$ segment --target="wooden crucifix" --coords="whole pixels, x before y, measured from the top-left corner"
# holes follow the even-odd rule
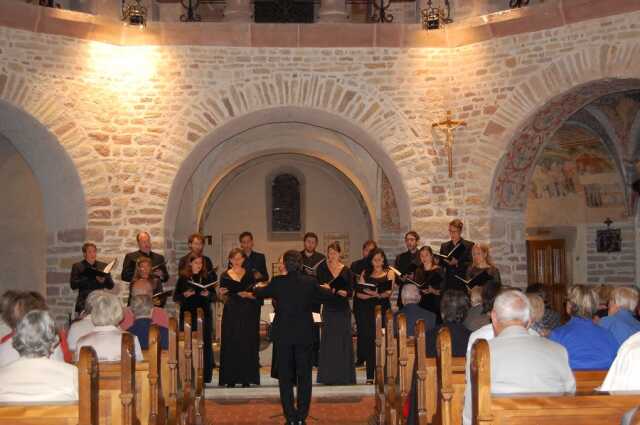
[[[449,177],[453,177],[453,143],[454,145],[453,131],[459,127],[466,126],[466,122],[461,120],[452,120],[452,111],[447,111],[446,116],[446,120],[438,122],[432,124],[432,128],[436,128],[441,130],[446,133],[446,146],[448,158],[448,165]]]

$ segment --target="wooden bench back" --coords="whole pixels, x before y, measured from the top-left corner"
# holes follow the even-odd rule
[[[388,309],[386,313],[385,334],[386,355],[385,366],[385,414],[386,424],[391,425],[395,425],[399,419],[401,413],[398,409],[399,398],[397,381],[398,375],[398,359],[397,340],[395,339],[393,313]]]
[[[397,411],[402,412],[404,404],[409,394],[411,388],[416,352],[415,338],[408,337],[406,316],[402,313],[397,316],[398,340],[398,390],[399,396],[397,400]],[[405,422],[404,417],[399,413],[401,423]]]
[[[0,403],[0,423],[14,425],[98,425],[98,398],[99,394],[98,381],[98,366],[96,353],[92,347],[81,347],[78,365],[78,381],[79,398],[77,402],[44,403],[40,404],[26,403]]]
[[[100,413],[100,425],[132,425],[136,424],[147,425],[150,411],[150,388],[148,379],[149,371],[149,363],[145,361],[136,363],[135,356],[133,335],[124,332],[122,336],[121,357],[120,362],[102,362],[98,363],[99,377],[100,401],[99,405]]]
[[[461,421],[464,402],[465,382],[465,358],[454,358],[452,355],[452,344],[450,332],[448,328],[444,327],[439,330],[436,341],[437,357],[437,397],[436,414],[434,423],[444,425],[461,425]]]
[[[591,425],[619,425],[622,417],[625,413],[638,405],[640,393],[614,395],[606,393],[594,394],[595,393],[570,395],[537,394],[527,395],[491,395],[491,368],[489,346],[486,340],[480,339],[474,345],[472,353],[471,370],[473,409],[473,423],[479,425],[523,425],[546,424],[553,425],[568,424]]]
[[[154,324],[150,327],[148,340],[149,342],[149,372],[148,377],[150,389],[150,400],[149,425],[164,425],[167,418],[167,411],[162,386],[162,355],[160,331],[159,326]]]
[[[382,306],[376,306],[375,311],[375,366],[375,414],[377,418],[377,423],[381,424],[385,424],[385,410],[386,406],[385,397],[385,367],[386,355],[385,342],[382,324]]]
[[[200,425],[205,423],[204,384],[204,340],[203,336],[204,330],[204,312],[200,307],[197,311],[197,329],[193,334],[194,355],[193,374],[195,380],[193,406],[193,416],[195,425]]]
[[[600,386],[603,382],[609,370],[580,370],[578,371],[573,371],[575,377],[576,383],[576,391],[579,393],[584,393],[588,392],[593,391]]]
[[[178,320],[172,316],[169,320],[168,337],[169,335],[168,365],[168,380],[163,381],[163,387],[167,387],[165,391],[167,394],[166,403],[168,407],[168,425],[184,425],[186,418],[184,411],[184,397],[182,389],[182,380],[180,374],[179,358],[185,358],[179,354],[183,350],[184,344],[180,349],[180,335],[178,329]]]

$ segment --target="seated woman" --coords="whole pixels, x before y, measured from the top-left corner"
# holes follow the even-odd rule
[[[471,307],[468,312],[464,322],[465,327],[470,331],[473,332],[482,327],[490,323],[490,319],[489,314],[485,311],[484,307],[482,294],[487,286],[479,287],[481,286],[476,286],[471,289],[470,294]]]
[[[536,331],[539,335],[544,337],[548,336],[550,331],[544,327],[543,320],[545,309],[544,301],[539,295],[530,293],[526,294],[531,306],[531,324],[529,329]]]
[[[135,317],[135,321],[128,331],[137,337],[143,350],[147,350],[149,347],[149,331],[153,322],[152,317],[152,312],[153,306],[152,297],[148,295],[138,295],[132,297],[131,305],[131,309]],[[160,344],[163,350],[168,349],[168,331],[167,327],[159,326],[160,334]]]
[[[5,317],[8,325],[12,328],[12,332],[4,337],[0,343],[0,367],[5,366],[19,359],[19,354],[12,345],[12,340],[15,335],[17,325],[28,312],[35,310],[48,310],[44,297],[37,292],[33,291],[19,292],[13,299],[12,305],[8,307]],[[56,348],[53,354],[54,359],[60,361],[71,360],[66,343],[66,337]]]
[[[151,314],[152,324],[157,324],[158,326],[168,328],[169,324],[169,316],[167,312],[164,308],[155,306],[155,298],[152,297],[153,293],[152,285],[147,279],[139,279],[131,284],[130,288],[131,298],[140,295],[149,295],[154,303]],[[123,316],[123,320],[120,322],[119,327],[124,330],[128,330],[133,324],[136,318],[131,308],[125,306]]]
[[[91,318],[95,327],[94,331],[80,338],[77,343],[76,360],[78,360],[80,351],[83,346],[92,346],[96,352],[99,361],[120,361],[121,355],[121,342],[123,331],[116,326],[122,321],[123,315],[123,306],[119,298],[115,295],[105,291],[100,291],[93,300]],[[134,336],[135,354],[136,361],[142,361],[143,357],[138,339]]]
[[[75,366],[51,359],[52,354],[60,341],[53,320],[48,312],[43,310],[32,310],[23,317],[18,324],[12,341],[12,345],[19,355],[19,359],[7,366],[0,368],[0,402],[45,402],[74,401],[78,399],[78,372]]]
[[[550,334],[549,338],[565,347],[568,353],[570,365],[573,370],[598,369],[608,369],[615,358],[619,345],[611,332],[593,323],[592,319],[598,309],[598,296],[593,288],[583,285],[574,285],[569,288],[566,309],[571,318],[567,323],[553,330]]]

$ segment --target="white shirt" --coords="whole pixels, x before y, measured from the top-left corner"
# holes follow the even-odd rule
[[[0,368],[0,402],[49,402],[72,401],[78,400],[78,369],[73,365],[46,358],[21,358],[7,366]]]
[[[619,349],[616,357],[609,370],[600,390],[605,391],[640,391],[640,331],[631,336],[623,343]]]
[[[91,320],[91,315],[89,314],[82,319],[73,323],[70,327],[67,335],[68,349],[75,352],[77,347],[77,343],[80,338],[94,331],[95,327]]]
[[[14,349],[12,343],[13,337],[0,345],[0,368],[8,365],[20,359],[19,353]],[[63,353],[60,345],[58,345],[51,356],[51,359],[64,363],[64,353]]]
[[[463,414],[463,425],[470,425],[472,422],[472,392],[470,374],[471,350],[475,341],[480,339],[484,339],[491,342],[495,337],[495,332],[492,324],[490,323],[471,333],[467,347],[465,376],[466,380],[464,401]],[[541,338],[535,330],[531,329],[527,329],[527,334],[530,336],[534,336]],[[492,392],[494,392],[494,371],[492,368]],[[494,362],[494,357],[492,356],[492,365]],[[575,389],[575,380],[574,382],[574,391]]]
[[[77,350],[75,353],[76,360],[78,361],[80,349],[84,346],[92,346],[96,352],[99,361],[120,361],[121,357],[121,342],[122,334],[126,332],[115,326],[112,325],[108,326],[95,326],[94,331],[80,338],[77,343]],[[143,357],[138,338],[134,335],[135,357],[137,361],[142,361]]]

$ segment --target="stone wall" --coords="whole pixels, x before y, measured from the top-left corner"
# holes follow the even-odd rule
[[[264,48],[200,46],[119,46],[0,27],[0,98],[41,122],[57,140],[74,165],[85,198],[86,218],[73,233],[57,233],[48,242],[66,249],[63,259],[58,252],[49,256],[49,282],[57,288],[49,294],[60,315],[69,304],[65,282],[70,262],[80,256],[79,244],[85,237],[98,240],[103,257],[117,256],[135,248],[135,233],[143,229],[152,232],[156,248],[175,258],[172,220],[167,221],[167,211],[177,211],[182,196],[176,178],[195,158],[190,157],[210,134],[223,135],[228,127],[257,112],[291,106],[331,117],[361,132],[356,138],[387,173],[401,215],[409,216],[404,228],[379,237],[396,237],[410,226],[420,232],[426,243],[436,244],[446,238],[446,224],[452,217],[460,217],[466,222],[465,235],[473,240],[490,242],[507,282],[524,285],[526,273],[524,204],[493,202],[499,193],[503,200],[518,196],[517,191],[506,191],[510,176],[525,181],[546,134],[557,123],[547,118],[564,105],[579,107],[583,98],[559,106],[551,101],[579,86],[607,78],[629,78],[640,74],[639,12],[519,35],[498,38],[454,48]],[[431,123],[442,118],[448,109],[469,124],[456,134],[453,178],[448,177],[443,135],[432,129]],[[49,189],[61,200],[69,195],[66,186]],[[526,144],[517,134],[529,135],[539,142]],[[544,121],[534,120],[548,106]]]

